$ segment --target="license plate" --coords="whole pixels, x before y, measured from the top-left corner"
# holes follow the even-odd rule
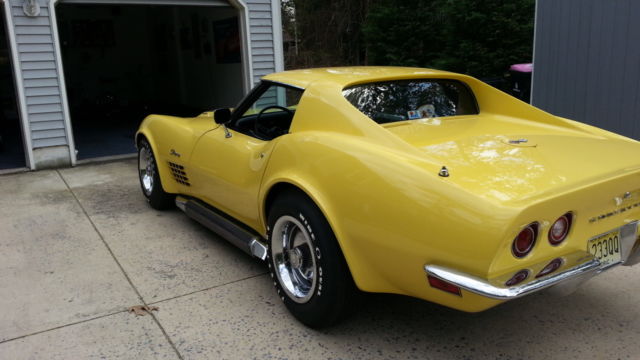
[[[588,245],[588,250],[594,257],[600,261],[602,267],[606,267],[621,262],[620,232],[621,230],[617,229],[610,232],[596,237],[589,240]]]

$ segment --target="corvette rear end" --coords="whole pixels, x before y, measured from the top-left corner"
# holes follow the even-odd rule
[[[637,231],[640,214],[640,193],[635,187],[640,179],[640,173],[636,171],[629,174],[571,191],[547,200],[542,200],[524,210],[516,221],[517,226],[512,237],[504,240],[502,248],[492,263],[487,278],[482,278],[437,264],[425,264],[425,270],[432,286],[461,295],[460,288],[485,297],[500,300],[511,300],[554,285],[561,294],[569,293],[584,281],[601,272],[619,265],[631,266],[640,262],[640,249]]]
[[[437,294],[422,287],[398,291],[467,311],[478,311],[550,287],[563,294],[569,293],[584,281],[601,272],[619,265],[632,266],[640,261],[640,250],[637,227],[640,216],[640,163],[637,157],[624,155],[638,153],[638,142],[565,119],[552,116],[512,99],[468,77],[465,82],[478,100],[476,106],[464,86],[449,80],[420,81],[416,80],[392,81],[348,87],[344,95],[355,107],[414,150],[405,153],[421,157],[432,176],[436,176],[435,165],[441,166],[438,185],[423,180],[425,192],[447,194],[440,186],[459,195],[438,201],[438,206],[451,203],[452,209],[440,208],[440,222],[434,214],[430,220],[424,209],[416,210],[405,204],[405,212],[424,212],[424,231],[431,246],[423,255],[426,259],[423,268],[427,275],[422,284],[449,295]],[[414,94],[416,89],[432,89],[441,86],[444,93],[453,93],[457,106],[433,100],[434,105],[414,106],[425,111],[414,120],[402,117],[403,108],[398,109],[395,93]],[[464,202],[477,204],[475,212],[460,207]],[[445,212],[458,212],[458,218],[446,219]],[[478,214],[477,207],[486,208],[486,214]],[[406,262],[415,255],[405,254]]]

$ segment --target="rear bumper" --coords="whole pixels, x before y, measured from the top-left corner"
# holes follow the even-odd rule
[[[485,297],[504,301],[518,298],[552,286],[561,293],[568,293],[576,289],[580,284],[601,272],[614,266],[602,267],[599,261],[586,252],[586,256],[582,256],[583,261],[565,270],[536,279],[532,280],[521,285],[509,287],[501,287],[484,279],[453,269],[435,265],[426,265],[424,269],[428,276],[432,276],[457,286],[468,291]],[[640,243],[637,239],[637,221],[621,227],[622,247],[621,262],[613,264],[630,266],[640,262]]]

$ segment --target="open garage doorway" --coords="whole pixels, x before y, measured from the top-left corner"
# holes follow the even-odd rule
[[[8,41],[6,19],[4,6],[0,5],[0,171],[8,169],[25,168],[25,156],[21,124],[19,119],[13,67],[12,66],[11,52]]]
[[[116,4],[82,4],[75,1],[67,3],[61,1],[56,7],[57,21],[70,113],[78,160],[134,153],[134,133],[145,116],[152,113],[179,116],[193,116],[214,108],[235,106],[244,93],[244,79],[241,55],[241,42],[237,10],[230,6],[128,5]]]

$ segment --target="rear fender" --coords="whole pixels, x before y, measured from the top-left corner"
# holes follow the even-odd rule
[[[363,291],[398,293],[424,298],[431,298],[423,268],[428,262],[461,269],[478,276],[485,276],[502,237],[504,220],[512,215],[509,209],[494,207],[453,186],[444,179],[437,176],[438,166],[415,163],[376,145],[357,138],[332,133],[303,132],[283,137],[274,151],[264,177],[262,189],[269,189],[281,182],[290,183],[306,193],[322,211],[335,234],[357,286]],[[269,190],[262,190],[259,204],[264,207]]]

